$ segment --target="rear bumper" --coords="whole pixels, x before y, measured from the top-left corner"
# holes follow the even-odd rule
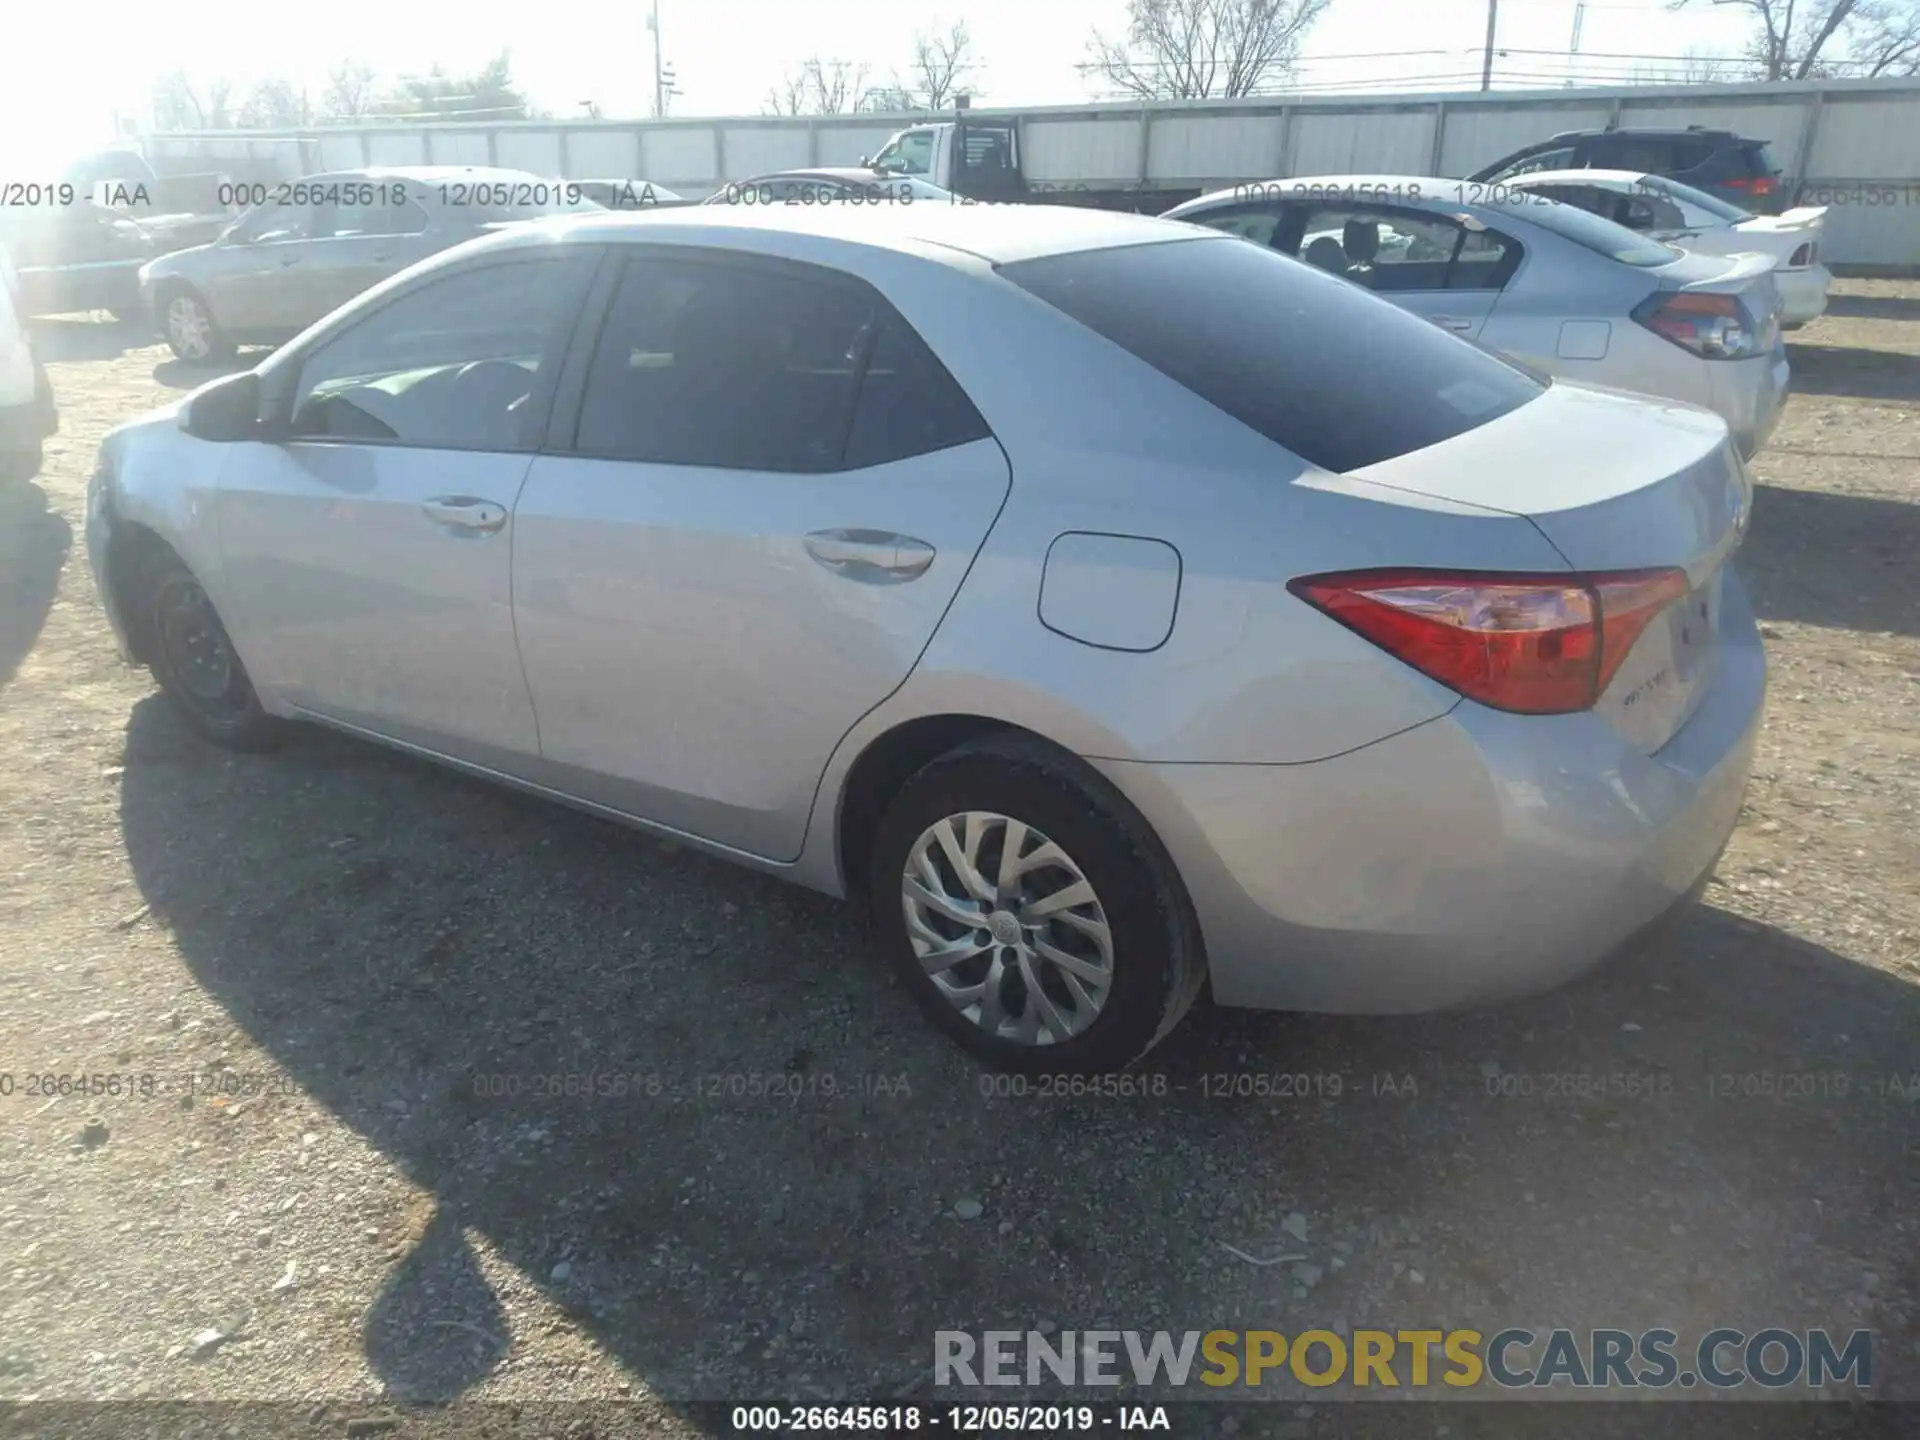
[[[1727,421],[1742,459],[1751,459],[1765,444],[1775,428],[1790,392],[1791,371],[1784,344],[1776,346],[1770,355],[1746,360],[1706,362],[1712,389],[1712,407]]]
[[[1775,278],[1782,297],[1782,325],[1787,328],[1798,328],[1820,317],[1827,310],[1831,273],[1825,265],[1814,265],[1797,270],[1780,270],[1775,272]]]
[[[1763,709],[1766,664],[1744,588],[1730,575],[1714,686],[1682,729],[1654,756],[1632,750],[1595,714],[1544,718],[1506,715],[1464,702],[1448,715],[1338,758],[1294,766],[1101,764],[1154,825],[1186,880],[1205,936],[1215,999],[1224,1005],[1352,1013],[1406,1013],[1470,1005],[1553,987],[1602,960],[1694,893],[1719,857],[1739,813]]]

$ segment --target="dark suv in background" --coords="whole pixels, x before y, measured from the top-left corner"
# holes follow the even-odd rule
[[[1684,129],[1627,128],[1569,131],[1515,152],[1467,177],[1474,182],[1499,182],[1530,172],[1572,169],[1607,169],[1661,175],[1706,191],[1755,214],[1781,214],[1791,201],[1767,142],[1720,130],[1691,127]]]

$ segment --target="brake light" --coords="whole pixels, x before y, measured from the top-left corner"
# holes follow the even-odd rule
[[[1769,196],[1777,191],[1777,179],[1771,176],[1733,178],[1724,182],[1727,188],[1733,189],[1757,196]]]
[[[1516,574],[1405,569],[1364,571],[1306,577],[1290,582],[1289,591],[1425,675],[1490,708],[1521,714],[1571,714],[1592,708],[1649,622],[1689,589],[1684,570],[1664,569],[1588,574]]]
[[[1737,297],[1728,293],[1684,292],[1656,292],[1633,311],[1633,318],[1640,324],[1694,354],[1707,359],[1744,359],[1759,351],[1759,335],[1751,317]]]

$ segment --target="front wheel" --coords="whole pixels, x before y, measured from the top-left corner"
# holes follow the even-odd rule
[[[1094,773],[1043,747],[1019,740],[989,740],[961,748],[931,763],[905,784],[879,825],[869,889],[874,931],[902,978],[939,1028],[997,1068],[1027,1072],[1089,1073],[1123,1069],[1171,1031],[1196,997],[1205,971],[1198,931],[1178,876],[1143,823]]]
[[[281,723],[265,712],[213,604],[195,576],[178,560],[169,555],[155,559],[146,577],[147,617],[150,628],[150,667],[161,688],[197,732],[214,743],[233,750],[252,751],[268,749],[280,739]]]
[[[176,357],[190,364],[220,364],[231,358],[235,352],[234,344],[220,331],[203,299],[189,289],[176,289],[163,301],[162,316],[165,338]]]

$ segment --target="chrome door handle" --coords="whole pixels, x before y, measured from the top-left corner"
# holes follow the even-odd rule
[[[1473,322],[1470,318],[1447,316],[1433,316],[1435,322],[1450,330],[1461,331],[1470,331],[1473,327]]]
[[[430,521],[457,531],[487,533],[495,532],[505,527],[507,510],[499,504],[468,496],[445,496],[428,500],[421,505],[422,512]]]
[[[815,560],[833,572],[864,583],[889,584],[910,580],[925,572],[935,558],[935,549],[922,540],[896,533],[862,529],[837,529],[812,532],[803,538],[806,549]]]

